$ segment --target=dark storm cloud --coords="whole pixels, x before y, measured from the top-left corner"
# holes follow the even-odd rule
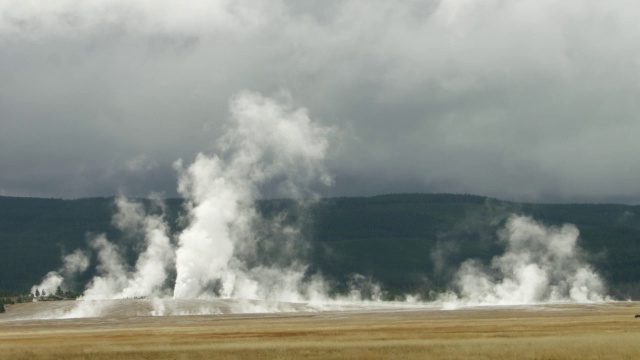
[[[74,197],[117,194],[145,195],[152,191],[174,195],[176,176],[170,166],[178,157],[190,162],[198,151],[212,152],[212,142],[225,130],[229,98],[244,88],[270,95],[288,89],[298,105],[308,108],[311,119],[341,130],[334,140],[328,164],[336,179],[335,186],[324,193],[353,195],[407,191],[469,192],[513,199],[567,201],[640,201],[640,148],[636,144],[640,129],[640,29],[636,24],[640,11],[632,1],[462,1],[196,1],[188,3],[169,1],[107,1],[69,2],[3,1],[0,10],[0,194]]]

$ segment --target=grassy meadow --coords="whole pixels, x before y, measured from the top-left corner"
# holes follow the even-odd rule
[[[218,315],[167,317],[111,317],[83,319],[6,321],[0,317],[0,359],[244,359],[267,358],[292,359],[326,359],[337,358],[360,359],[575,359],[640,359],[640,320],[633,316],[640,311],[640,302],[622,302],[596,305],[553,305],[501,308],[487,307],[445,311],[432,309],[364,310],[340,312]],[[17,304],[12,307],[29,305]]]

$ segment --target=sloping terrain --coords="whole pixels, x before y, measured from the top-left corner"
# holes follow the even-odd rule
[[[640,207],[610,204],[522,204],[469,195],[427,194],[401,194],[359,198],[334,198],[303,205],[290,200],[264,200],[258,202],[257,209],[266,220],[277,216],[280,221],[301,228],[301,236],[309,245],[295,255],[308,266],[308,273],[320,272],[330,281],[337,291],[345,289],[352,273],[359,273],[380,282],[391,296],[413,290],[425,293],[446,288],[455,270],[465,259],[476,258],[486,262],[505,248],[497,233],[511,213],[528,215],[548,225],[575,224],[581,233],[578,244],[585,250],[584,257],[608,282],[611,293],[620,297],[640,298]],[[87,235],[105,233],[129,251],[133,260],[136,249],[135,239],[131,239],[111,225],[111,217],[114,211],[113,198],[100,198],[68,200],[0,197],[0,288],[27,291],[49,271],[57,269],[61,263],[61,255],[87,246]],[[166,216],[174,231],[180,228],[181,199],[168,199]],[[282,254],[265,247],[262,261],[278,262]],[[78,279],[78,288],[92,276],[93,268]]]

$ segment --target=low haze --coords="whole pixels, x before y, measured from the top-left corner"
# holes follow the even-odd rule
[[[334,185],[315,184],[312,193],[326,196],[410,192],[442,192],[471,193],[513,200],[640,203],[640,146],[640,110],[640,7],[633,1],[564,0],[469,1],[465,0],[421,1],[244,1],[58,1],[0,0],[0,195],[60,197],[69,198],[112,195],[143,196],[179,196],[177,159],[191,165],[199,152],[217,155],[215,140],[228,131],[236,96],[249,92],[288,103],[327,131],[326,169]],[[277,195],[276,186],[260,193]]]

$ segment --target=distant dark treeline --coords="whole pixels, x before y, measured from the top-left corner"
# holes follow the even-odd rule
[[[309,272],[320,272],[338,287],[345,285],[351,273],[359,273],[380,281],[389,292],[441,290],[446,287],[460,263],[469,258],[476,258],[486,262],[504,250],[504,245],[498,239],[497,232],[511,213],[529,215],[548,225],[575,224],[581,231],[579,244],[585,250],[587,261],[605,277],[613,294],[622,297],[640,298],[640,207],[614,204],[532,204],[508,202],[472,195],[436,194],[393,194],[370,197],[331,198],[305,205],[286,199],[258,201],[257,209],[267,219],[277,216],[284,217],[284,221],[301,226],[301,236],[311,244],[303,256],[309,265]],[[0,288],[26,292],[49,271],[61,266],[61,255],[79,248],[87,248],[87,234],[106,233],[110,239],[125,243],[130,240],[110,224],[115,208],[112,198],[95,198],[68,200],[0,197]],[[167,199],[167,218],[174,232],[180,229],[180,216],[183,212],[181,199]],[[78,288],[94,274],[91,270],[78,280]]]

